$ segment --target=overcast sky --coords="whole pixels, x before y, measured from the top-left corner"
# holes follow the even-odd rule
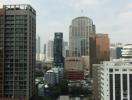
[[[110,42],[113,43],[117,42],[126,43],[132,43],[132,0],[0,0],[0,5],[7,4],[30,4],[37,12],[37,36],[38,34],[41,38],[41,44],[46,43],[48,39],[49,40],[53,39],[54,36],[54,32],[63,32],[64,34],[64,40],[68,41],[69,31],[69,25],[70,25],[73,18],[80,16],[87,16],[91,18],[96,26],[96,32],[99,33],[108,33],[110,38]],[[83,10],[83,13],[81,13],[81,10]]]

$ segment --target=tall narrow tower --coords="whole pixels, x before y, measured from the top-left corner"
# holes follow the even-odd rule
[[[63,67],[63,33],[59,32],[57,33],[55,33],[54,40],[54,63],[56,67]]]
[[[14,100],[22,98],[22,100],[27,100],[32,96],[34,95],[35,82],[34,81],[34,73],[36,53],[36,11],[29,5],[4,5],[2,10],[1,8],[0,11],[0,98],[1,98],[5,100],[8,99],[6,98]]]
[[[36,40],[36,60],[40,60],[40,50],[41,52],[40,47],[41,49],[40,44],[40,36],[38,36]]]

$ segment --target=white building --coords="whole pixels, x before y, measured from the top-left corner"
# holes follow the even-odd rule
[[[52,85],[56,84],[56,73],[52,70],[48,70],[46,73],[44,78],[46,83]]]
[[[63,75],[64,71],[63,73],[63,68],[52,68],[52,69],[47,71],[45,75],[45,78],[44,78],[47,84],[53,85],[58,84],[61,79],[63,79]]]
[[[123,47],[122,52],[122,57],[125,58],[132,58],[132,44],[127,44]]]
[[[120,60],[107,61],[103,62],[103,64],[101,66],[99,71],[100,75],[100,90],[101,100],[132,100],[132,59],[118,59]]]

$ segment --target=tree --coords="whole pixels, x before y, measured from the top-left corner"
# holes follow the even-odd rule
[[[60,88],[60,91],[62,95],[64,95],[68,94],[68,81],[66,80],[61,80],[59,84]]]

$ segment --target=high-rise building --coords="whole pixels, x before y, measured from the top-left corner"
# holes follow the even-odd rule
[[[63,67],[64,63],[63,54],[63,33],[59,32],[58,33],[56,32],[54,36],[54,62],[55,66],[59,67]]]
[[[4,5],[3,8],[0,9],[0,52],[2,52],[1,56],[0,57],[0,98],[3,98],[5,100],[12,99],[10,100],[22,99],[27,100],[34,95],[34,90],[35,86],[34,79],[34,73],[36,53],[36,12],[30,5],[26,5],[22,4],[23,5]]]
[[[54,42],[51,40],[49,40],[47,44],[47,48],[46,53],[47,57],[46,55],[46,60],[53,60],[53,48]]]
[[[132,64],[132,59],[125,59],[127,60],[123,59],[119,59],[119,60],[110,61],[106,62],[102,62],[104,63],[102,64],[99,72],[100,74],[100,80],[99,78],[100,84],[100,94],[101,100],[132,100],[132,66],[131,68]]]
[[[115,44],[111,44],[110,49],[110,57],[111,61],[113,59],[120,59],[122,57],[121,52],[121,51],[123,47],[123,45],[119,43]]]
[[[95,35],[95,25],[93,25],[93,22],[90,18],[86,17],[78,17],[72,20],[72,24],[70,25],[69,40],[69,56],[74,57],[86,56],[90,56],[90,37],[94,37]]]
[[[67,57],[68,56],[68,52],[67,52],[69,48],[68,47],[68,42],[64,41],[63,42],[63,57]]]
[[[96,55],[97,63],[100,63],[102,61],[106,61],[110,60],[110,46],[108,34],[96,34]]]
[[[36,53],[40,53],[40,36],[38,36],[36,40]]]
[[[85,57],[88,61],[90,63],[86,66],[90,67],[90,74],[92,77],[92,65],[95,61],[96,54],[95,33],[95,25],[93,23],[92,19],[91,19],[87,17],[81,16],[83,17],[78,17],[72,20],[72,24],[70,25],[69,40],[69,56],[72,57],[79,57],[84,56],[84,59]],[[87,67],[86,69],[88,69]]]
[[[44,44],[43,55],[44,53],[44,62],[46,59],[46,44]]]
[[[38,36],[36,40],[36,60],[39,60],[40,58],[40,51],[41,53],[40,46],[40,36]]]
[[[94,67],[93,74],[94,72],[93,81],[93,93],[95,98],[93,99],[98,100],[131,100],[132,98],[132,65],[132,44],[127,44],[123,46],[122,53],[122,58],[118,59],[113,59],[110,61],[103,61],[102,64],[95,64]]]

